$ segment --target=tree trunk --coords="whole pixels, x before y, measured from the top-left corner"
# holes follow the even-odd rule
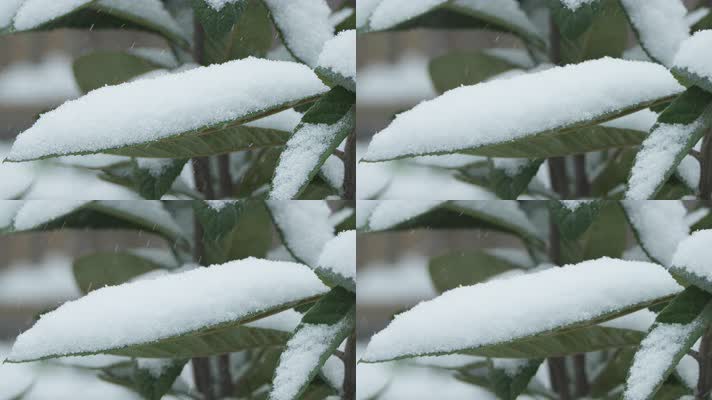
[[[347,340],[344,356],[344,365],[343,398],[345,400],[355,400],[356,382],[356,335],[354,331]]]
[[[343,163],[344,161],[344,180],[343,185],[344,199],[350,200],[354,200],[356,196],[356,157],[355,153],[356,147],[356,133],[354,129],[348,136],[344,152]]]
[[[708,327],[705,332],[700,343],[698,365],[699,363],[699,373],[697,389],[695,396],[696,399],[701,400],[707,399],[708,394],[712,388],[712,358],[711,354],[712,350],[712,329]]]
[[[712,198],[712,131],[709,131],[703,139],[702,147],[700,153],[700,168],[699,195],[700,199],[709,200]]]

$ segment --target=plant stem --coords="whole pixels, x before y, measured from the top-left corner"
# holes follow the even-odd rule
[[[344,362],[344,367],[343,395],[344,400],[355,400],[356,382],[356,335],[354,331],[348,338],[346,344]]]
[[[197,358],[192,358],[193,372],[197,390],[203,395],[204,400],[212,400],[215,398],[213,393],[211,384],[212,380],[209,359],[204,357]],[[205,249],[203,239],[203,229],[201,223],[194,216],[194,250],[193,254],[194,260],[197,264],[202,264],[205,260]]]
[[[695,399],[703,400],[707,398],[707,396],[712,388],[712,361],[711,357],[712,343],[712,329],[708,327],[705,332],[700,343],[698,364],[699,366],[699,375],[696,395]]]
[[[232,186],[233,186],[231,173],[230,170],[230,154],[223,154],[218,156],[219,183],[220,193],[220,198],[227,198],[232,197]]]
[[[354,129],[348,136],[344,152],[344,156],[343,160],[344,164],[344,180],[343,185],[344,199],[351,200],[355,199],[356,191],[356,157],[355,153],[356,147],[356,133]]]
[[[551,383],[553,390],[558,393],[561,400],[571,400],[568,375],[567,376],[565,357],[550,357],[547,361],[549,368]],[[561,250],[560,233],[557,225],[552,219],[550,222],[549,245],[549,253],[550,261],[556,265],[561,265]]]
[[[218,370],[220,381],[220,389],[221,397],[230,397],[234,394],[234,390],[231,373],[230,358],[230,353],[226,354],[223,354],[218,357]]]
[[[699,198],[705,200],[710,200],[712,197],[712,131],[709,131],[703,139],[702,147],[700,153],[701,153],[700,166],[701,169],[699,185]]]
[[[590,196],[590,184],[587,176],[585,164],[586,162],[586,154],[579,154],[574,156],[574,163],[576,180],[575,184],[576,188],[576,197],[581,198]]]
[[[584,397],[589,394],[590,387],[587,376],[586,372],[585,363],[586,362],[584,353],[573,355],[575,379],[575,393],[576,397]]]
[[[215,197],[212,185],[212,181],[210,169],[210,165],[208,157],[197,157],[192,159],[193,171],[197,190],[204,194],[205,199],[214,199]],[[194,38],[193,57],[195,62],[200,65],[204,65],[204,31],[202,26],[196,17],[194,25]]]

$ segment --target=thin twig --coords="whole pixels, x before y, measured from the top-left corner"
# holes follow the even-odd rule
[[[343,185],[344,199],[349,200],[355,199],[356,191],[356,157],[355,153],[356,149],[356,133],[354,129],[349,135],[346,142],[345,151],[344,149],[345,157],[343,158],[344,166],[344,180]]]
[[[340,149],[335,149],[333,153],[333,155],[337,156],[339,158],[344,162],[346,157],[344,151],[338,150]]]
[[[342,389],[343,391],[343,400],[355,400],[356,382],[356,335],[354,331],[347,340],[344,356],[345,359],[344,364],[344,377]]]

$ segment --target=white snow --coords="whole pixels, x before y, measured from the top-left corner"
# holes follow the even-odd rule
[[[319,363],[321,355],[328,350],[335,337],[341,331],[346,328],[349,323],[348,319],[344,319],[334,325],[320,324],[305,324],[299,328],[288,342],[287,347],[281,354],[279,364],[275,372],[270,400],[283,400],[294,399],[302,386],[308,383],[309,374]]]
[[[0,29],[3,29],[9,26],[12,22],[13,18],[20,6],[25,0],[6,0],[0,3]]]
[[[276,330],[286,332],[290,332],[294,331],[301,321],[303,315],[293,309],[289,309],[279,313],[247,323],[245,326],[257,328]]]
[[[649,109],[645,109],[634,113],[602,123],[601,126],[614,128],[635,130],[643,132],[649,132],[657,120],[658,116],[659,115]]]
[[[647,309],[640,309],[642,310],[627,314],[621,317],[601,323],[601,326],[612,328],[633,330],[641,332],[647,332],[655,321],[656,314]]]
[[[63,367],[59,368],[47,368],[37,369],[36,381],[29,393],[22,400],[92,400],[96,399],[109,400],[138,400],[142,399],[136,392],[124,387],[106,382],[98,378],[97,374],[70,368]]]
[[[33,327],[18,337],[9,358],[15,361],[25,361],[53,355],[67,355],[111,349],[151,342],[234,321],[290,303],[325,293],[328,289],[305,265],[249,258],[157,278],[98,289],[78,300],[66,303],[57,309],[42,316]]]
[[[431,356],[417,357],[412,359],[413,362],[418,365],[449,369],[460,369],[473,364],[482,363],[488,360],[484,357],[467,355],[463,354],[448,354],[450,355],[438,356]]]
[[[445,4],[448,0],[422,0],[418,1],[404,0],[382,0],[373,10],[370,17],[370,28],[376,30],[383,30],[388,29],[406,21],[424,14],[439,6]]]
[[[602,318],[611,313],[675,294],[683,289],[664,269],[654,264],[603,258],[552,269],[450,290],[433,300],[421,303],[412,309],[396,316],[387,328],[372,337],[364,357],[368,361],[382,361],[396,357],[448,352],[506,342],[597,318]],[[472,307],[473,304],[487,304],[487,307]],[[635,285],[636,291],[630,291],[631,285]],[[418,335],[410,334],[417,331]]]
[[[338,157],[334,155],[330,155],[326,160],[320,169],[320,172],[323,177],[330,186],[336,188],[343,188],[345,170],[343,161]]]
[[[197,68],[181,73],[100,88],[76,100],[65,103],[58,108],[41,116],[34,126],[19,135],[14,144],[9,159],[14,160],[31,159],[50,155],[89,152],[154,141],[209,126],[215,126],[245,117],[284,104],[320,94],[328,89],[308,67],[295,63],[248,58],[217,65]]]
[[[392,371],[390,367],[387,363],[379,364],[374,364],[358,363],[356,367],[357,378],[356,387],[356,400],[371,400],[375,398],[377,394],[387,386],[391,377]]]
[[[700,277],[707,281],[712,281],[712,267],[709,262],[712,260],[712,230],[700,230],[693,233],[688,237],[680,242],[673,256],[671,264],[677,268],[681,269]]]
[[[28,30],[67,14],[78,8],[86,5],[92,2],[92,0],[25,0],[16,13],[14,20],[14,27],[18,30]]]
[[[700,329],[701,321],[696,320],[689,324],[659,324],[654,327],[643,340],[634,357],[634,362],[630,369],[623,398],[625,400],[641,400],[648,399],[657,385],[662,381],[664,372],[669,368],[675,356],[693,332]]]
[[[325,244],[318,261],[318,266],[332,271],[337,274],[353,280],[356,278],[356,230],[349,230],[341,232],[334,238],[330,240]]]
[[[570,211],[575,211],[580,207],[584,205],[592,202],[594,200],[560,200],[561,204]]]
[[[56,159],[59,163],[66,165],[86,168],[95,169],[101,169],[121,163],[130,161],[129,157],[98,153],[96,154],[69,156],[63,156]],[[12,165],[11,163],[7,163],[8,165]],[[17,165],[23,165],[22,163]]]
[[[493,161],[494,168],[501,170],[509,177],[514,177],[524,169],[528,165],[530,161],[527,159],[505,158],[494,158]]]
[[[27,230],[32,229],[66,215],[77,210],[90,202],[89,200],[66,200],[62,201],[50,200],[35,200],[25,202],[21,208],[17,212],[14,219],[14,228],[17,230]]]
[[[0,163],[0,182],[3,182],[0,186],[0,200],[9,200],[19,198],[22,194],[28,190],[34,179],[35,175],[35,170],[33,165],[24,164]],[[0,143],[0,159],[6,154],[9,148]]]
[[[425,257],[414,254],[406,254],[394,262],[374,262],[366,265],[358,270],[357,277],[357,302],[359,307],[366,306],[382,307],[389,306],[395,306],[401,309],[407,306],[411,306],[423,300],[429,300],[436,296],[437,292],[433,286],[428,269],[428,261]]]
[[[36,63],[25,61],[17,61],[5,67],[0,73],[0,104],[10,106],[23,106],[46,107],[56,106],[66,100],[79,97],[82,93],[76,83],[72,67],[72,58],[62,53],[53,52],[46,55],[43,59]]]
[[[291,199],[297,195],[300,188],[308,182],[309,175],[317,166],[321,157],[333,143],[335,137],[346,128],[354,116],[353,111],[349,111],[337,122],[331,125],[306,123],[300,126],[287,142],[285,150],[281,153],[279,162],[274,175],[270,199],[283,200]]]
[[[163,66],[167,68],[179,68],[178,61],[173,53],[170,49],[157,47],[134,47],[127,50],[128,53],[145,59],[155,64]]]
[[[359,28],[365,26],[373,11],[378,5],[382,0],[361,0],[356,2],[356,27]]]
[[[686,209],[680,201],[623,201],[623,205],[642,247],[650,257],[664,266],[669,267],[679,243],[689,236],[689,228],[685,221]]]
[[[695,192],[698,187],[701,171],[701,167],[699,161],[689,154],[684,157],[678,165],[676,171],[677,174],[689,188],[695,188]]]
[[[394,370],[391,382],[377,399],[382,400],[423,399],[466,399],[489,400],[497,400],[498,397],[481,387],[460,381],[447,372],[439,370],[426,368],[399,368]]]
[[[133,16],[150,22],[151,24],[167,31],[176,36],[186,39],[186,35],[184,31],[178,23],[171,15],[160,0],[98,0],[94,7],[101,10],[108,10],[113,14]]]
[[[167,168],[174,164],[174,159],[164,159],[142,158],[137,158],[136,160],[138,168],[141,169],[146,170],[152,177],[157,178],[161,176]]]
[[[293,109],[288,109],[272,115],[249,122],[244,125],[259,128],[279,130],[288,132],[292,132],[298,125],[303,115]]]
[[[10,227],[17,212],[22,206],[24,202],[15,200],[16,201],[8,201],[10,200],[0,202],[0,229],[4,229]]]
[[[367,106],[377,107],[388,106],[412,106],[423,100],[434,98],[437,94],[429,75],[428,66],[429,59],[424,55],[410,51],[405,53],[395,63],[375,63],[362,66],[357,69],[357,104]]]
[[[459,169],[478,163],[483,163],[487,161],[486,157],[463,154],[447,154],[449,155],[427,156],[422,156],[409,159],[411,161],[421,165],[452,169]],[[362,165],[366,166],[371,163],[365,163]]]
[[[474,12],[476,14],[483,14],[489,17],[483,19],[490,19],[504,21],[529,34],[535,36],[539,36],[539,30],[531,21],[516,0],[500,0],[496,2],[489,0],[455,0],[452,6],[456,9],[460,8],[465,10]]]
[[[494,358],[493,360],[492,358],[493,368],[503,370],[506,376],[513,378],[524,368],[529,364],[529,360],[525,359],[500,359]]]
[[[108,355],[106,354],[96,354],[98,355],[86,356],[73,356],[58,358],[55,361],[62,365],[82,368],[97,369],[105,368],[113,365],[132,361],[128,357]]]
[[[483,50],[483,53],[503,60],[519,67],[527,69],[535,67],[535,65],[530,55],[526,50],[517,48],[489,48]]]
[[[239,201],[235,200],[205,200],[206,204],[211,208],[216,211],[220,211],[227,206],[236,204]]]
[[[478,147],[520,139],[538,133],[569,127],[595,119],[607,119],[606,115],[680,93],[684,89],[663,66],[651,63],[605,58],[563,67],[556,67],[545,71],[453,89],[433,100],[423,102],[411,110],[398,115],[388,127],[374,136],[365,159],[372,161],[386,160],[403,156],[429,154]],[[509,100],[515,97],[518,103],[514,104]],[[432,132],[442,132],[436,136]]]
[[[679,153],[684,150],[693,134],[700,129],[703,124],[700,118],[689,125],[660,123],[643,142],[640,149],[636,155],[635,163],[632,169],[625,197],[634,200],[645,200],[653,197],[657,188],[663,181],[667,172],[672,168]]]
[[[692,73],[708,80],[712,80],[712,56],[708,50],[712,44],[712,30],[703,30],[695,33],[681,44],[679,50],[676,54],[674,60],[674,67]]]
[[[138,368],[147,371],[152,378],[157,379],[161,377],[165,373],[167,369],[171,367],[175,360],[169,359],[157,359],[137,358],[137,364]]]
[[[709,14],[711,8],[705,7],[699,7],[695,9],[690,11],[686,16],[686,20],[687,24],[691,27],[696,24]]]
[[[400,167],[389,176],[390,184],[380,193],[379,198],[393,200],[411,199],[428,200],[494,200],[498,198],[487,189],[464,182],[456,178],[452,172],[425,167]],[[357,175],[362,171],[357,170]]]
[[[642,46],[650,56],[667,66],[672,66],[673,59],[681,43],[689,37],[690,29],[686,21],[687,9],[681,0],[621,0],[621,4],[624,8],[634,28],[637,32]]]
[[[356,176],[356,195],[357,199],[370,199],[375,198],[387,187],[391,180],[392,169],[390,163],[363,163],[359,162],[356,166],[357,171]],[[360,151],[357,148],[357,159]]]
[[[161,201],[155,200],[128,201],[123,200],[115,201],[97,201],[93,207],[114,215],[118,214],[125,215],[134,220],[141,220],[144,225],[149,225],[156,229],[169,234],[174,237],[183,237],[184,234],[182,229],[166,209]]]
[[[273,218],[281,233],[286,246],[296,258],[310,266],[314,267],[318,265],[319,257],[326,243],[334,237],[334,227],[330,224],[329,219],[331,212],[326,202],[313,200],[296,202],[272,200],[267,202]]]
[[[568,8],[573,11],[575,11],[582,6],[586,4],[591,4],[600,0],[560,0],[562,4]]]
[[[28,389],[32,384],[35,378],[35,374],[33,368],[28,365],[19,365],[5,364],[0,366],[0,376],[3,376],[0,380],[0,398],[10,400],[22,398],[20,395]]]
[[[527,252],[520,249],[514,248],[490,248],[483,250],[488,254],[502,259],[516,266],[526,269],[532,268],[534,267],[534,263],[531,257]]]
[[[79,297],[80,292],[76,285],[72,269],[72,260],[59,254],[49,254],[36,263],[28,261],[16,261],[0,271],[0,303],[7,306],[26,306],[40,309],[60,304],[61,302]]]
[[[219,11],[228,4],[231,4],[236,3],[241,1],[243,0],[203,0],[214,9],[217,11]]]
[[[308,65],[313,67],[317,65],[319,56],[326,42],[334,37],[334,27],[329,20],[331,11],[325,0],[263,0],[269,8],[276,25],[283,36],[285,44],[293,54]]]
[[[356,30],[347,30],[339,33],[332,39],[326,42],[318,60],[318,66],[331,70],[345,77],[355,79],[356,75]]]
[[[437,208],[446,202],[445,200],[432,200],[426,201],[420,200],[388,200],[378,204],[372,212],[369,219],[369,229],[374,231],[381,230],[385,230],[427,213]]]
[[[520,207],[518,202],[513,200],[499,200],[495,201],[455,201],[454,204],[456,207],[466,211],[471,211],[482,215],[487,219],[493,219],[498,221],[499,223],[514,226],[527,233],[535,237],[539,236],[540,234],[536,227],[533,225],[529,218]]]
[[[22,198],[30,200],[46,200],[50,199],[73,200],[77,199],[90,200],[94,199],[117,200],[141,200],[140,196],[135,192],[125,187],[107,182],[99,178],[97,171],[86,170],[69,167],[59,167],[39,169],[32,186]]]
[[[362,229],[366,227],[369,219],[372,212],[380,203],[380,201],[372,200],[362,200],[356,202],[356,229]],[[8,210],[2,210],[8,213],[8,215],[14,211]]]

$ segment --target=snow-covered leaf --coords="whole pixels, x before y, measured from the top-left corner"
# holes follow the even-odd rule
[[[488,180],[488,185],[495,193],[499,198],[504,199],[515,200],[522,193],[526,190],[539,169],[544,160],[540,159],[531,160],[525,159],[512,159],[501,158],[497,159],[491,159]]]
[[[657,391],[673,371],[680,360],[700,337],[709,323],[712,319],[712,310],[711,295],[695,287],[690,287],[680,294],[664,308],[656,318],[656,322],[641,343],[640,347],[635,354],[633,364],[630,369],[622,399],[627,400],[646,400],[654,398]]]
[[[159,0],[27,0],[23,2],[11,1],[0,20],[0,33],[9,33],[56,29],[61,28],[114,29],[118,28],[142,30],[156,33],[183,47],[188,47],[188,41],[185,33]]]
[[[459,51],[450,53],[434,58],[430,61],[429,68],[430,76],[436,89],[439,93],[443,93],[447,91],[463,85],[474,85],[503,72],[522,67],[521,65],[517,65],[508,60],[485,51],[475,52],[467,52]]]
[[[621,57],[629,42],[629,22],[618,0],[597,0],[589,4],[581,5],[572,16],[567,16],[567,23],[558,25],[563,35],[561,42],[561,64],[575,63],[605,57]],[[581,33],[566,38],[567,28],[573,30],[584,29]],[[578,20],[579,15],[584,20]]]
[[[564,236],[561,241],[561,253],[562,263],[576,263],[587,260],[596,259],[603,257],[621,258],[625,250],[629,231],[628,222],[621,208],[614,202],[601,202],[595,218],[575,240],[568,239]],[[579,217],[587,217],[583,215]]]
[[[145,400],[161,400],[171,389],[183,370],[187,361],[186,359],[134,359],[129,366],[121,366],[105,369],[103,373],[100,377],[115,384],[123,385],[139,393]]]
[[[622,202],[623,209],[639,244],[650,259],[666,267],[671,265],[675,252],[679,244],[689,236],[690,229],[685,220],[686,210],[681,201],[634,201],[628,200]]]
[[[8,157],[9,161],[24,161],[61,155],[94,153],[120,149],[129,150],[137,156],[147,144],[163,145],[162,141],[168,141],[167,147],[176,146],[174,139],[190,136],[209,136],[312,100],[328,89],[308,67],[295,63],[249,58],[216,65],[196,68],[185,72],[101,88],[45,114],[29,129],[18,136]],[[201,152],[195,149],[194,156]]]
[[[673,256],[670,271],[682,277],[687,281],[700,288],[712,293],[712,266],[710,266],[710,252],[712,249],[710,245],[712,238],[712,230],[706,229],[693,232],[690,236],[680,242]]]
[[[314,176],[347,135],[353,131],[355,124],[355,94],[341,87],[336,87],[321,98],[306,112],[291,138],[287,141],[285,150],[281,154],[274,176],[270,193],[270,199],[285,200],[299,197]]]
[[[356,30],[347,30],[339,33],[337,36],[325,43],[324,47],[319,57],[316,71],[325,81],[329,82],[333,85],[339,85],[353,92],[356,91]]]
[[[99,289],[105,286],[112,286],[121,284],[129,281],[134,278],[155,270],[163,269],[162,265],[149,258],[145,257],[140,254],[129,252],[99,252],[82,256],[74,260],[73,269],[74,276],[78,287],[85,294],[91,291]]]
[[[686,19],[687,9],[681,0],[621,0],[621,4],[627,15],[642,47],[650,58],[668,67],[672,66],[674,57],[681,43],[689,37],[690,29]]]
[[[159,200],[165,194],[173,187],[175,181],[184,169],[187,159],[153,159],[142,158],[133,160],[133,172],[132,176],[134,189],[145,199]]]
[[[667,101],[684,90],[664,67],[652,63],[606,58],[577,64],[454,89],[433,100],[423,102],[411,110],[398,115],[388,127],[373,137],[364,161],[382,161],[420,155],[462,152],[497,157],[545,158],[554,155],[566,155],[639,143],[643,134],[601,131],[591,127],[661,102]],[[516,105],[508,100],[514,97],[518,99]],[[439,130],[442,134],[432,135]]]
[[[676,53],[672,70],[676,75],[681,76],[685,80],[704,89],[709,92],[712,92],[712,68],[709,63],[708,54],[705,50],[712,46],[712,30],[704,30],[696,33],[682,43],[678,52]]]
[[[536,373],[543,361],[542,359],[532,360],[522,360],[492,359],[489,364],[489,371],[488,375],[492,390],[503,400],[516,400],[519,395],[523,393]]]
[[[32,200],[24,203],[15,213],[13,219],[13,228],[15,232],[35,230],[51,230],[71,228],[78,229],[127,229],[142,230],[155,233],[164,237],[171,242],[186,240],[181,228],[159,201],[147,201],[143,202],[131,201],[44,200]]]
[[[644,140],[636,156],[635,162],[631,171],[625,198],[637,200],[653,199],[689,152],[704,135],[712,124],[712,94],[694,85],[671,103],[659,117],[649,136]]]
[[[204,55],[206,64],[222,63],[231,60],[240,59],[251,56],[264,57],[273,44],[272,25],[267,8],[261,0],[252,0],[211,3],[211,1],[201,0],[192,0],[195,15],[200,21],[205,33],[204,41],[205,51]]]
[[[280,35],[285,46],[296,59],[312,67],[317,67],[318,59],[325,43],[333,38],[335,29],[330,20],[331,10],[325,0],[263,0],[270,11],[270,15]]]
[[[223,353],[242,350],[245,343],[265,342],[263,335],[253,335],[234,329],[240,325],[260,319],[301,304],[312,302],[329,290],[308,267],[295,263],[279,262],[249,258],[222,264],[96,290],[81,299],[64,304],[55,310],[42,316],[33,327],[18,337],[8,358],[10,362],[22,362],[69,355],[81,355],[103,353],[153,358],[158,357],[181,358]]]
[[[325,281],[332,285],[338,285],[343,287],[352,292],[356,293],[356,230],[348,230],[339,233],[338,235],[326,243],[321,253],[315,272]]]
[[[307,386],[317,374],[327,360],[343,341],[353,332],[355,325],[355,294],[342,288],[337,287],[315,304],[305,315],[281,355],[279,364],[275,372],[272,391],[269,396],[270,400],[285,400],[300,399]]]
[[[575,328],[584,328],[666,300],[683,290],[663,268],[651,263],[603,258],[572,265],[451,290],[432,300],[420,303],[412,309],[398,316],[383,330],[372,337],[363,360],[369,362],[378,362],[407,357],[465,352],[497,357],[486,350],[502,349],[515,344],[526,344],[537,338],[549,338],[557,334],[575,333]],[[510,351],[505,357],[523,357]],[[551,349],[555,352],[563,351],[560,345]],[[580,345],[591,345],[591,342],[579,341]],[[408,333],[419,331],[417,337]],[[635,285],[636,291],[630,291],[631,285]],[[473,308],[473,304],[488,305]],[[525,358],[539,358],[528,354]]]
[[[357,23],[360,29],[368,31],[402,30],[422,27],[440,29],[457,29],[462,28],[479,29],[483,28],[512,33],[520,37],[527,42],[544,48],[544,41],[535,27],[515,0],[501,0],[495,3],[489,1],[475,0],[458,0],[454,1],[440,0],[431,0],[415,2],[407,0],[383,0],[376,4],[369,4],[364,7],[364,21]]]
[[[313,268],[318,266],[319,258],[327,242],[334,238],[335,230],[329,219],[331,212],[327,203],[323,201],[301,201],[297,202],[272,200],[267,202],[270,213],[284,244],[292,256],[297,260]]]
[[[142,57],[139,55],[127,52],[111,51],[96,51],[79,57],[74,61],[73,66],[74,75],[78,85],[84,94],[107,85],[114,85],[127,82],[131,79],[149,72],[166,67],[153,60]]]
[[[576,39],[589,29],[598,13],[602,11],[602,0],[579,1],[559,0],[550,1],[551,14],[562,37],[571,40]]]
[[[233,201],[227,200],[211,200],[203,202],[193,201],[194,211],[203,228],[203,238],[206,249],[206,263],[223,263],[228,261],[250,257],[265,257],[272,244],[272,226],[270,216],[263,202],[252,200]]]
[[[483,250],[469,250],[467,251],[455,251],[432,258],[429,262],[429,269],[430,277],[436,290],[441,293],[462,286],[468,286],[483,282],[498,275],[513,271],[521,271],[521,267],[513,263],[506,259],[502,258]]]

